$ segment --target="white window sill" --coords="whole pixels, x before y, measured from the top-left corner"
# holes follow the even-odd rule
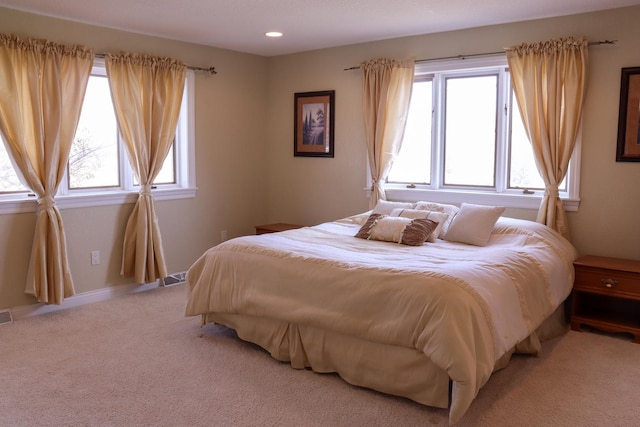
[[[139,193],[134,191],[120,191],[107,191],[61,196],[55,197],[57,209],[79,208],[96,206],[117,205],[136,202]],[[22,194],[11,198],[0,199],[0,214],[10,214],[30,212],[35,212],[37,209],[37,202],[36,198]],[[166,189],[156,189],[151,192],[156,201],[180,199],[195,198],[197,188],[168,188]]]
[[[543,191],[537,191],[532,194],[500,193],[457,190],[432,190],[424,189],[392,188],[386,187],[385,191],[388,200],[413,202],[418,201],[428,201],[440,203],[454,204],[467,203],[481,204],[495,206],[503,206],[509,208],[534,209],[538,209],[542,199]],[[566,211],[578,211],[580,200],[579,198],[572,198],[564,197],[561,193],[561,198]]]

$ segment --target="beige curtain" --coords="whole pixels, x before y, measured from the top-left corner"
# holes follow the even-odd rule
[[[105,63],[119,129],[124,139],[130,164],[141,187],[140,194],[127,223],[123,246],[123,254],[121,274],[127,277],[134,277],[137,283],[148,283],[167,276],[167,272],[162,245],[162,241],[151,189],[151,185],[161,168],[174,139],[183,94],[186,72],[186,66],[178,61],[167,58],[159,58],[135,54],[121,54],[119,55],[107,55]]]
[[[0,128],[9,154],[23,183],[36,194],[38,206],[32,249],[25,292],[34,295],[40,303],[61,304],[65,298],[75,294],[67,256],[66,239],[62,219],[54,198],[66,167],[71,146],[75,133],[94,56],[92,50],[79,46],[65,46],[42,40],[22,40],[14,36],[0,34]]]
[[[588,42],[584,39],[566,38],[531,44],[525,44],[507,49],[507,54],[514,90],[527,134],[532,145],[537,167],[546,187],[538,214],[537,221],[545,224],[559,232],[569,240],[570,235],[564,208],[558,193],[558,187],[565,177],[575,144],[581,118],[586,85],[587,73]]]
[[[373,208],[380,199],[385,201],[386,197],[383,186],[395,158],[400,150],[412,91],[415,63],[414,58],[400,62],[384,58],[363,62],[360,66],[363,78],[363,101],[365,136],[367,146],[369,165],[372,177],[372,190],[369,207]]]

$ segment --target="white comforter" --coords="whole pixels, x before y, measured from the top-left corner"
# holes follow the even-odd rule
[[[417,247],[353,238],[365,217],[361,215],[337,221],[286,232],[236,238],[211,248],[192,266],[187,275],[190,291],[185,314],[238,313],[316,327],[376,342],[418,349],[449,375],[453,382],[450,421],[456,421],[461,417],[494,370],[499,359],[531,334],[558,306],[569,294],[573,283],[573,262],[577,254],[571,244],[549,228],[534,222],[504,218],[498,220],[487,247],[479,247],[440,240]]]

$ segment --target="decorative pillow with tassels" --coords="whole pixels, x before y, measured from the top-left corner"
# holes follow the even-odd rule
[[[437,212],[429,210],[401,209],[397,208],[391,212],[390,216],[395,217],[402,217],[414,219],[429,219],[437,223],[436,229],[428,236],[426,241],[431,242],[436,242],[436,240],[440,235],[443,227],[448,218],[448,214],[444,212]]]
[[[371,214],[365,223],[355,236],[363,239],[383,241],[398,243],[413,246],[418,246],[422,245],[436,228],[438,223],[429,219],[414,219],[402,217],[392,217],[380,214]]]

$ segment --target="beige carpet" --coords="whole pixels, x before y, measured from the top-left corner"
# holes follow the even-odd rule
[[[237,339],[232,331],[212,325],[200,328],[199,319],[183,317],[186,287],[178,285],[123,297],[0,325],[0,426],[410,426],[447,425],[447,410],[430,408],[402,399],[351,386],[335,375],[317,374],[307,370],[294,370],[287,364],[277,362],[257,347]],[[631,426],[640,424],[640,345],[616,338],[588,333],[570,332],[561,338],[545,343],[541,358],[515,357],[507,368],[494,374],[458,426]]]

